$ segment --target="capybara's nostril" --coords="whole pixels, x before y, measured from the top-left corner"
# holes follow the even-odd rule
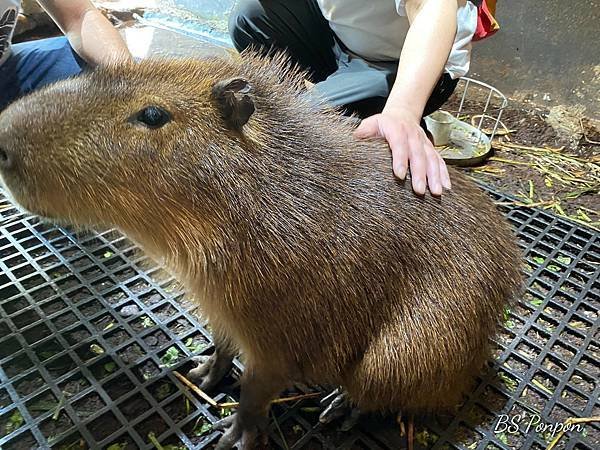
[[[11,168],[13,164],[13,159],[11,155],[5,148],[1,147],[0,148],[0,170],[7,170]]]

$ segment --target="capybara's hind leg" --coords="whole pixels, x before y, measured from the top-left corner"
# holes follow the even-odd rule
[[[218,442],[215,450],[228,450],[237,445],[239,449],[248,450],[253,449],[257,438],[265,432],[268,424],[268,414],[271,400],[286,387],[286,381],[277,376],[271,375],[267,372],[256,368],[251,369],[248,364],[241,380],[241,390],[240,403],[236,413],[216,423],[214,429],[226,431]]]
[[[190,370],[187,375],[190,380],[198,385],[202,390],[212,390],[227,374],[231,369],[235,355],[235,351],[228,345],[226,340],[218,335],[214,335],[215,349],[213,354],[209,356],[200,356],[192,358],[199,366]]]
[[[343,385],[352,400],[363,412],[380,411],[395,411],[408,404],[414,404],[414,398],[419,398],[418,385],[415,381],[414,372],[419,363],[418,357],[415,361],[408,348],[402,341],[403,337],[395,330],[389,331],[384,329],[379,337],[372,340],[360,359],[344,374]]]

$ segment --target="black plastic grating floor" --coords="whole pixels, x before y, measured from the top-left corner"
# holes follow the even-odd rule
[[[79,233],[52,227],[18,214],[0,194],[0,449],[32,448],[75,449],[156,449],[148,437],[151,432],[166,450],[210,448],[220,436],[207,427],[224,413],[209,407],[183,386],[172,373],[173,369],[185,372],[190,366],[188,355],[210,351],[210,334],[194,316],[173,280],[134,249],[130,242],[115,232]],[[497,342],[496,360],[456,416],[417,420],[415,448],[453,449],[546,448],[552,431],[524,430],[533,414],[539,414],[543,423],[563,422],[567,417],[600,416],[599,396],[600,350],[598,339],[598,309],[600,302],[600,245],[598,234],[541,211],[509,206],[500,206],[516,229],[526,255],[527,293],[507,318],[506,325]],[[392,418],[366,417],[353,432],[339,432],[335,426],[318,426],[318,400],[306,400],[292,405],[275,407],[271,430],[272,448],[315,449],[394,449],[406,446]],[[555,448],[596,450],[600,448],[600,425],[595,423],[566,434]],[[493,433],[500,413],[528,415],[518,433]],[[218,401],[237,396],[233,377],[214,398]],[[507,197],[491,192],[494,199],[502,203]]]

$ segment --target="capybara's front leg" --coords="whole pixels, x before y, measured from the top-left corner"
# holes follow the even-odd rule
[[[239,449],[248,450],[255,448],[255,444],[258,437],[265,432],[268,424],[268,414],[271,400],[285,387],[285,383],[280,377],[271,375],[267,372],[256,368],[247,367],[241,381],[241,395],[239,407],[236,413],[216,423],[214,429],[226,430],[218,443],[215,450],[228,450],[237,444]]]
[[[187,375],[189,379],[198,385],[201,389],[209,391],[216,387],[216,386],[232,368],[233,360],[236,352],[230,345],[228,340],[219,334],[213,335],[215,349],[214,353],[209,356],[199,356],[192,359],[199,364],[198,366],[190,370]]]

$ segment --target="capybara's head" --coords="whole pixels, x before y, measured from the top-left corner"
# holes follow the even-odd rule
[[[224,203],[235,204],[237,193],[227,190],[231,183],[248,177],[249,169],[258,171],[256,153],[261,147],[255,143],[277,134],[276,125],[269,122],[275,109],[279,115],[291,115],[284,121],[293,122],[290,99],[297,98],[300,85],[283,79],[281,69],[286,64],[274,65],[249,54],[242,63],[222,59],[200,60],[152,60],[103,68],[57,83],[18,100],[0,114],[0,176],[6,189],[16,202],[31,212],[57,221],[83,225],[114,226],[138,234],[154,227],[173,226],[164,215],[190,213],[189,226],[199,217],[208,222],[222,220]],[[299,99],[295,106],[306,105]]]

